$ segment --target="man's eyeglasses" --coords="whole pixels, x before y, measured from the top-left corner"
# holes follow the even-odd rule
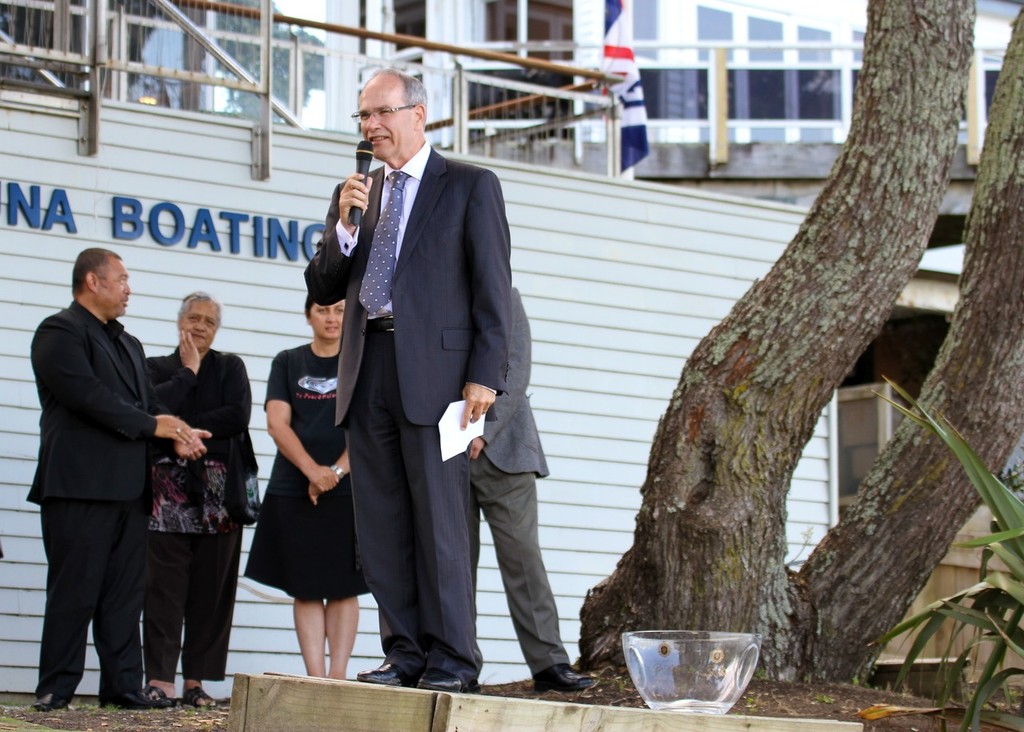
[[[378,120],[383,121],[387,120],[391,115],[397,112],[413,108],[418,104],[409,104],[398,107],[386,107],[371,111],[361,111],[351,114],[353,120],[361,122],[368,121],[372,116],[376,116]]]

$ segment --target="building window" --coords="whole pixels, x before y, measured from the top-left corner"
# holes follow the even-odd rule
[[[751,16],[748,20],[748,39],[752,42],[781,42],[783,38],[783,23]],[[783,50],[760,50],[752,49],[749,53],[749,61],[754,62],[783,62]]]
[[[495,41],[516,42],[518,35],[517,19],[518,11],[518,0],[495,0],[486,4],[486,41]]]
[[[729,114],[732,119],[786,120],[791,119],[818,120],[834,120],[839,118],[839,72],[834,70],[750,69],[738,69],[729,71]]]
[[[832,40],[832,35],[829,31],[803,26],[798,26],[798,42],[828,42]],[[824,50],[801,50],[799,53],[799,62],[820,62],[831,63],[831,51],[822,49]]]
[[[415,36],[425,38],[427,34],[425,0],[394,0],[395,28],[395,33]]]
[[[632,5],[634,38],[640,40],[658,40],[658,0],[634,0]]]
[[[573,19],[572,0],[494,0],[485,4],[485,32],[487,41],[522,43],[533,41],[573,41]],[[571,51],[559,52],[530,52],[531,57],[559,60],[568,60],[572,58]],[[519,18],[525,19],[521,24]]]
[[[732,14],[728,12],[702,6],[697,6],[697,28],[699,41],[733,41]],[[701,49],[698,58],[702,61],[707,61],[709,57],[709,51]]]
[[[873,466],[878,455],[902,419],[902,415],[877,395],[892,396],[891,387],[884,382],[839,388],[837,393],[838,409],[838,450],[839,506],[841,511],[848,507],[855,499],[861,483]]]
[[[730,116],[736,119],[785,119],[787,115],[786,110],[786,72],[780,69],[769,70],[739,70],[731,73]]]
[[[999,74],[999,69],[986,69],[984,73],[985,85],[985,108],[987,113],[990,109],[991,103],[994,95],[996,84]]]
[[[706,119],[708,114],[707,99],[707,72],[702,69],[640,69],[643,90],[648,117],[660,119]]]
[[[820,69],[816,70],[797,70],[797,111],[796,118],[811,120],[831,120],[838,119],[840,115],[840,101],[839,97],[840,79],[838,70]]]

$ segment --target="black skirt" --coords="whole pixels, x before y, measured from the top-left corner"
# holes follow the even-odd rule
[[[266,585],[278,588],[294,598],[305,600],[326,599],[344,599],[369,592],[360,568],[354,525],[354,512],[351,494],[330,492],[320,496],[316,507],[305,497],[292,497],[268,494],[263,502],[246,566],[245,576]]]

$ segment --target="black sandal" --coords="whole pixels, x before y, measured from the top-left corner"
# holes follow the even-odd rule
[[[182,702],[185,705],[194,707],[198,709],[206,709],[218,706],[216,700],[209,696],[201,686],[197,686],[186,690],[183,695]]]

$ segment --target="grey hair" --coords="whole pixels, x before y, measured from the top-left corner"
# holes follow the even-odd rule
[[[406,104],[427,106],[427,93],[424,85],[421,80],[398,69],[389,67],[387,68],[380,68],[373,72],[366,83],[380,76],[388,76],[398,79],[403,84],[403,96],[405,105]]]
[[[193,303],[200,302],[211,303],[214,307],[217,327],[219,328],[221,324],[221,317],[222,307],[219,301],[210,294],[201,291],[197,291],[186,295],[183,299],[178,315],[178,321],[182,320],[189,311]]]

